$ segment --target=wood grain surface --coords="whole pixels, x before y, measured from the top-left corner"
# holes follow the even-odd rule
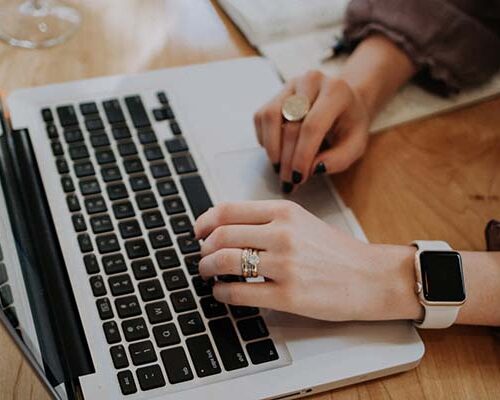
[[[370,241],[384,243],[407,243],[414,239],[444,239],[457,249],[484,250],[484,225],[491,218],[500,216],[500,97],[480,104],[429,119],[403,125],[372,137],[366,156],[349,171],[333,178],[344,199],[356,214]],[[83,13],[83,25],[76,35],[65,44],[51,49],[34,51],[12,48],[0,43],[0,90],[5,94],[14,89],[97,76],[137,72],[173,66],[254,55],[254,51],[234,26],[214,3],[206,0],[106,0],[70,1]],[[310,397],[316,399],[500,399],[500,344],[486,327],[457,327],[443,331],[422,333],[426,348],[426,354],[419,367],[409,372]],[[0,400],[21,399],[45,400],[49,397],[4,331],[0,327]]]

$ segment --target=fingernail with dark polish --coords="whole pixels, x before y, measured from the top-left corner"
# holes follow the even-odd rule
[[[292,176],[292,182],[295,184],[299,184],[302,180],[302,175],[301,173],[297,171],[293,171]]]
[[[314,171],[315,176],[316,175],[319,175],[324,173],[326,172],[326,168],[323,162],[319,162],[321,163],[318,163]]]
[[[281,163],[274,163],[273,166],[274,170],[276,174],[279,174],[281,165],[279,164]]]
[[[282,185],[282,189],[283,193],[288,194],[292,192],[293,188],[293,184],[290,182],[283,182]]]

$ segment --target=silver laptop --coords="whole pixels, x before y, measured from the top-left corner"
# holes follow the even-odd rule
[[[235,399],[292,399],[416,367],[425,349],[414,328],[408,322],[374,323],[327,323],[262,309],[221,304],[213,298],[211,288],[197,275],[200,245],[192,236],[192,224],[199,215],[219,201],[282,198],[278,182],[254,136],[252,113],[280,89],[282,83],[272,67],[262,58],[244,59],[150,72],[136,75],[108,77],[16,91],[8,97],[9,120],[4,123],[1,137],[0,236],[0,295],[3,323],[10,322],[9,330],[55,397],[63,399]],[[324,220],[362,238],[362,231],[327,179],[315,179],[292,198]],[[220,280],[241,280],[235,276],[220,276]]]

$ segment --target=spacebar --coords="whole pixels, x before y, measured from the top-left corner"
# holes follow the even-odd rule
[[[195,219],[197,218],[211,207],[213,206],[212,202],[201,178],[198,174],[193,176],[187,176],[181,178],[181,183],[187,198]]]

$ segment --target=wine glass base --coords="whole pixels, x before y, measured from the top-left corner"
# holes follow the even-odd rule
[[[11,1],[10,4],[5,4],[0,7],[0,39],[13,46],[28,48],[41,48],[50,47],[65,42],[71,35],[77,31],[81,23],[81,18],[80,14],[76,9],[60,4],[56,1],[48,0],[40,0],[36,1],[26,0],[21,1]]]

